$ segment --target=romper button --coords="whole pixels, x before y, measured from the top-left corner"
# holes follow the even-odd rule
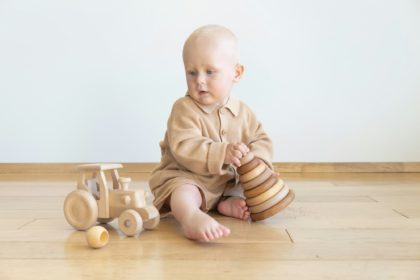
[[[221,132],[222,135],[225,135],[226,133],[225,129],[224,131],[223,129]]]

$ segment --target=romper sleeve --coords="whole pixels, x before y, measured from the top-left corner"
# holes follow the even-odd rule
[[[221,142],[217,142],[210,138],[203,136],[202,129],[202,123],[198,114],[187,104],[178,101],[174,105],[168,122],[168,126],[167,130],[169,147],[173,156],[176,161],[187,169],[197,174],[206,176],[213,175],[222,175],[227,173],[228,166],[224,164],[224,156],[226,152],[227,143]]]
[[[261,159],[273,170],[272,162],[273,148],[272,142],[268,135],[264,130],[262,125],[257,119],[254,113],[249,109],[249,114],[248,123],[250,132],[248,144],[249,149],[253,152],[254,155]]]

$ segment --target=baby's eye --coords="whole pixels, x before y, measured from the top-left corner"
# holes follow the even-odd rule
[[[188,75],[192,76],[196,76],[197,74],[197,72],[195,71],[188,71],[188,73],[187,71]]]
[[[211,75],[215,73],[215,71],[213,70],[207,70],[206,73],[207,75]]]

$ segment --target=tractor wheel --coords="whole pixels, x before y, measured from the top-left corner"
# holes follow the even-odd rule
[[[78,230],[85,230],[89,228],[95,224],[97,220],[98,216],[98,207],[95,199],[89,192],[82,190],[75,190],[67,195],[64,204],[64,213],[67,221],[71,225]]]
[[[128,209],[130,210],[126,210],[119,216],[118,223],[120,228],[125,235],[130,236],[134,236],[142,231],[143,227],[143,222],[141,217],[139,213],[132,209]]]
[[[99,218],[97,219],[98,223],[102,224],[106,224],[111,222],[115,219],[113,218]]]
[[[158,225],[160,221],[160,215],[159,215],[154,218],[150,219],[143,224],[144,228],[148,230],[152,230],[156,228]]]
[[[150,208],[150,206],[143,209],[147,211],[147,217],[149,217],[149,219],[145,222],[144,223],[144,228],[148,230],[152,230],[156,228],[158,225],[160,221],[160,214],[156,207],[152,206]],[[153,218],[150,218],[151,217]]]

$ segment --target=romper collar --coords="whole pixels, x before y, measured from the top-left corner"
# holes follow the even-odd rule
[[[186,95],[186,96],[190,97],[193,102],[204,112],[208,114],[211,114],[216,110],[220,108],[226,108],[231,112],[234,117],[238,116],[239,112],[240,103],[238,99],[237,99],[231,95],[225,105],[219,107],[204,105],[198,103],[189,96],[188,91]]]

